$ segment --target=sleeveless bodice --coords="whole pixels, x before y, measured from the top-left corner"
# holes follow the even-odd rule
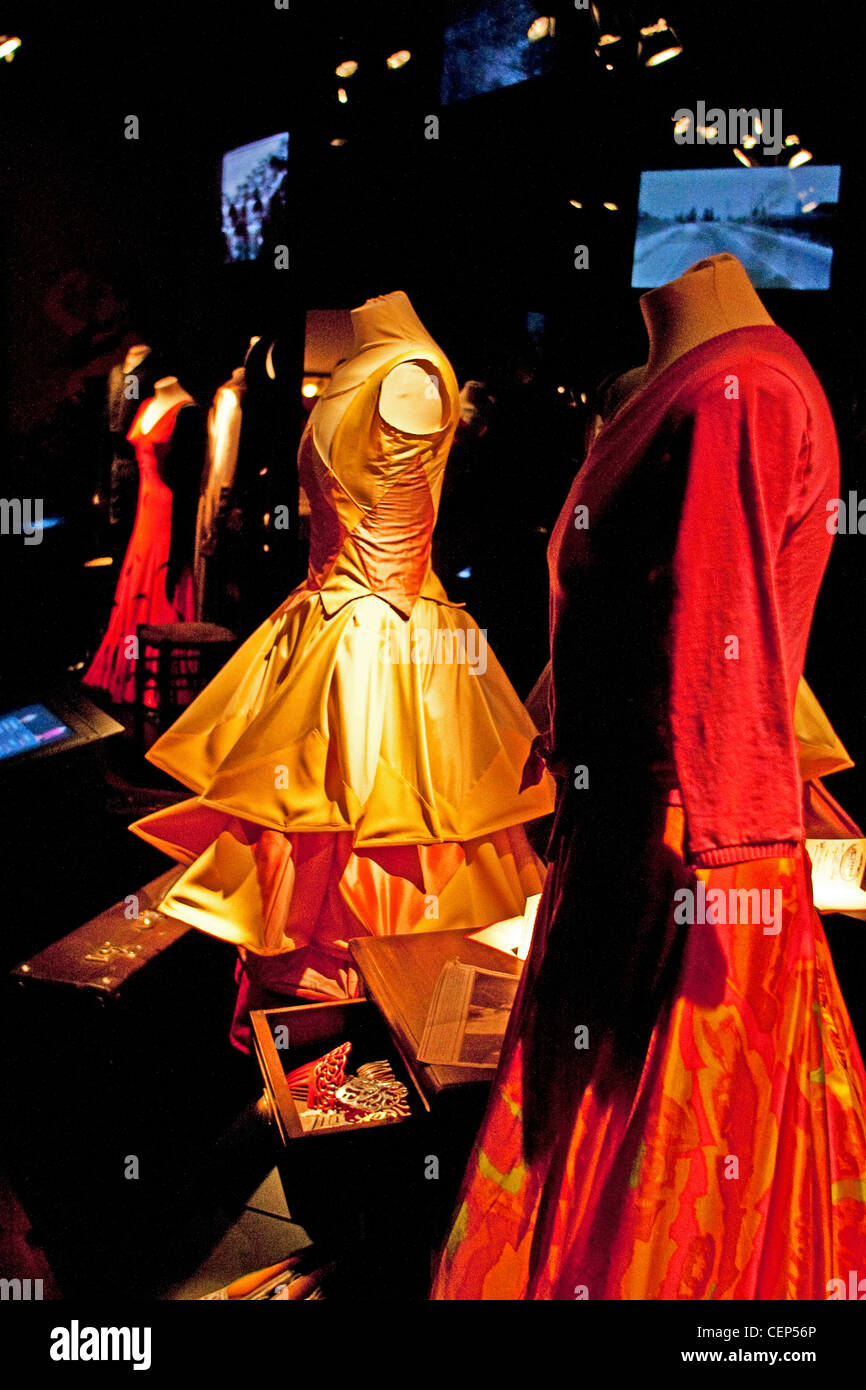
[[[180,401],[164,412],[149,431],[143,431],[141,423],[144,406],[137,413],[127,437],[134,447],[140,474],[140,487],[150,494],[166,492],[166,501],[170,504],[171,495],[164,479],[164,465],[170,449],[178,412],[187,405],[187,401]]]
[[[448,363],[428,346],[411,346],[380,367],[352,394],[334,432],[327,459],[317,439],[317,409],[312,412],[299,451],[299,477],[310,502],[311,525],[308,587],[320,590],[324,607],[331,613],[355,597],[377,595],[407,618],[419,596],[449,601],[430,567],[431,543],[441,494],[444,469],[459,416],[458,386]],[[418,436],[398,429],[383,419],[378,410],[379,393],[384,379],[394,367],[409,360],[434,370],[444,398],[444,423],[434,432]],[[339,370],[329,393],[333,399],[341,393]]]

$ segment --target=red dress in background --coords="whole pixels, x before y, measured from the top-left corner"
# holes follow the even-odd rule
[[[627,402],[601,432],[578,475],[551,540],[552,718],[547,762],[561,779],[543,898],[488,1109],[468,1167],[431,1296],[447,1300],[828,1299],[866,1267],[866,1076],[811,895],[792,714],[814,603],[829,551],[825,506],[840,488],[835,436],[824,394],[801,352],[779,328],[764,327],[727,332],[688,353]],[[714,890],[722,907],[689,924],[681,904]]]
[[[140,426],[146,401],[136,414],[127,437],[134,446],[140,474],[138,505],[133,532],[124,558],[107,631],[84,678],[84,684],[105,689],[115,703],[132,703],[135,696],[135,645],[132,641],[140,624],[159,625],[195,621],[194,587],[191,568],[185,568],[170,598],[166,589],[172,527],[172,493],[162,474],[178,416],[185,403],[170,407],[147,432]]]

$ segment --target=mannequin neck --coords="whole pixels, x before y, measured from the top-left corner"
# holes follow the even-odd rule
[[[353,333],[353,353],[361,352],[368,347],[392,340],[415,339],[425,340],[430,336],[418,318],[406,294],[402,290],[367,300],[363,306],[350,310]]]
[[[176,377],[162,378],[154,384],[154,395],[143,407],[140,419],[142,429],[146,432],[150,430],[160,418],[176,405],[186,403],[193,404],[193,398],[180,385]]]
[[[127,351],[124,360],[122,369],[125,374],[132,372],[138,367],[151,352],[150,346],[143,344],[137,344],[130,347]]]
[[[690,350],[719,335],[738,328],[773,325],[773,321],[753,288],[743,267],[737,259],[728,253],[722,253],[699,262],[678,278],[642,296],[640,303],[649,338],[650,348],[643,386]]]
[[[171,404],[180,399],[191,400],[189,393],[181,386],[177,377],[171,376],[159,379],[154,385],[154,395],[157,401],[166,406]]]

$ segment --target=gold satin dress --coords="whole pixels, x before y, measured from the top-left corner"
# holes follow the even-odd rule
[[[449,598],[430,566],[431,541],[448,453],[459,416],[458,386],[449,363],[430,338],[395,336],[369,353],[370,374],[357,354],[336,371],[325,401],[315,406],[300,444],[299,473],[311,507],[311,545],[308,577],[253,634],[151,750],[148,758],[191,789],[193,797],[135,823],[133,831],[188,866],[161,905],[165,913],[262,957],[279,956],[279,990],[306,998],[333,998],[352,993],[347,942],[354,937],[449,929],[467,931],[522,912],[527,896],[541,891],[545,868],[528,843],[523,824],[554,809],[552,779],[518,790],[535,727],[473,619]],[[379,391],[390,370],[407,361],[421,365],[439,384],[445,423],[430,435],[406,434],[379,414]],[[319,412],[336,409],[339,419],[327,450],[317,441]]]

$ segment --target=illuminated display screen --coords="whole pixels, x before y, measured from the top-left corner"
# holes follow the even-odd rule
[[[70,737],[73,731],[43,704],[31,704],[0,717],[0,760],[18,755]]]
[[[289,133],[280,133],[232,150],[224,155],[222,163],[222,225],[226,262],[253,261],[260,255],[270,227],[275,229],[274,241],[282,240],[289,150]]]
[[[631,284],[636,288],[654,288],[679,276],[697,260],[726,251],[739,257],[755,288],[821,290],[830,288],[841,167],[805,165],[793,169],[782,167],[699,170],[645,171],[641,177],[638,219]]]
[[[551,69],[553,39],[549,37],[533,42],[528,39],[528,29],[538,18],[538,9],[528,0],[454,0],[447,4],[441,89],[442,105],[456,102],[544,75]]]

